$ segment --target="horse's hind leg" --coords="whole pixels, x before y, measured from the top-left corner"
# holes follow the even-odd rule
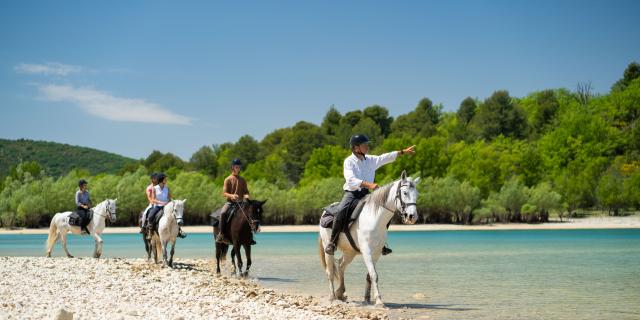
[[[235,275],[236,273],[236,265],[235,256],[236,254],[235,249],[233,246],[231,249],[231,259],[233,270],[232,274]]]
[[[73,257],[69,252],[67,246],[67,238],[66,234],[61,232],[60,236],[62,245],[65,252],[68,258],[73,258]]]
[[[56,232],[55,237],[51,242],[47,244],[47,248],[46,257],[50,258],[53,248],[59,237],[59,233],[57,233]]]
[[[340,286],[338,288],[336,292],[336,297],[341,300],[343,301],[347,299],[344,295],[345,290],[345,284],[344,275],[347,265],[351,263],[355,256],[353,255],[347,254],[343,254],[342,258],[339,260],[337,273],[338,271],[338,277],[340,282]]]
[[[325,272],[329,281],[330,290],[331,294],[330,297],[330,301],[337,300],[334,283],[334,278],[337,277],[335,265],[335,260],[334,255],[329,255],[323,252],[325,256],[326,266]]]

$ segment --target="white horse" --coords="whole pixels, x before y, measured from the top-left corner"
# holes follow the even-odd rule
[[[98,258],[102,255],[103,239],[100,237],[106,225],[106,218],[109,218],[110,222],[115,222],[116,218],[116,205],[117,199],[107,199],[100,203],[95,207],[90,210],[94,213],[92,219],[87,226],[91,236],[95,239],[95,245],[93,257]],[[80,226],[73,226],[69,225],[69,216],[73,213],[70,211],[55,214],[51,221],[47,243],[46,256],[51,258],[51,253],[54,246],[59,237],[67,257],[74,258],[69,252],[67,246],[67,232],[80,235],[82,232]]]
[[[395,214],[400,214],[404,224],[414,224],[418,218],[416,209],[417,193],[416,185],[420,178],[413,180],[403,171],[400,179],[384,186],[376,190],[362,201],[366,201],[362,210],[356,221],[350,226],[349,232],[360,250],[353,248],[344,232],[340,234],[336,248],[341,251],[343,256],[339,259],[335,259],[333,255],[325,254],[324,249],[331,239],[331,228],[324,228],[320,226],[319,252],[322,265],[330,282],[331,300],[337,299],[345,300],[344,291],[345,293],[344,275],[347,265],[352,262],[355,256],[361,253],[368,272],[366,278],[366,286],[364,298],[366,303],[371,303],[371,291],[372,283],[376,307],[384,307],[380,293],[378,283],[378,276],[375,265],[380,256],[387,237],[387,225]],[[340,286],[336,292],[334,285],[334,277],[340,281]]]
[[[183,216],[185,199],[183,200],[174,200],[165,205],[163,209],[164,212],[158,223],[158,232],[153,232],[151,240],[144,240],[149,241],[147,255],[148,253],[148,260],[153,253],[155,263],[158,263],[158,252],[161,247],[163,257],[163,261],[165,266],[173,267],[173,260],[175,249],[175,245],[179,231],[179,227],[184,224]],[[170,241],[171,243],[170,257],[168,257],[167,250]]]

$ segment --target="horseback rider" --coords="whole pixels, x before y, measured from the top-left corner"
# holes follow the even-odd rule
[[[164,207],[167,204],[171,201],[172,197],[169,187],[167,185],[167,176],[163,173],[158,173],[157,178],[158,184],[154,186],[153,198],[151,200],[154,206],[153,208],[148,211],[147,218],[148,222],[146,227],[148,231],[148,238],[151,238],[153,231],[152,229],[157,215]],[[179,225],[179,230],[178,237],[185,238],[186,236]]]
[[[349,209],[355,207],[359,200],[368,194],[370,190],[374,190],[379,187],[374,181],[376,170],[385,164],[393,162],[398,156],[407,153],[412,155],[415,151],[415,145],[398,151],[394,151],[377,156],[373,155],[367,155],[369,148],[369,139],[363,134],[353,135],[350,139],[350,145],[352,154],[345,159],[343,165],[343,171],[346,182],[343,186],[344,194],[342,199],[338,206],[336,216],[335,214],[330,240],[325,249],[325,253],[333,255],[336,249],[336,245],[341,232],[342,232],[348,216]],[[393,251],[385,245],[382,251],[383,256]]]
[[[147,218],[148,212],[152,209],[154,204],[153,199],[155,196],[155,187],[158,183],[158,173],[155,172],[150,175],[150,183],[145,190],[145,194],[149,202],[148,207],[143,211],[141,219],[141,229],[140,233],[144,233],[146,229],[147,225]]]
[[[81,218],[81,232],[86,232],[87,234],[91,234],[87,227],[90,221],[90,208],[92,204],[89,193],[87,189],[88,182],[84,179],[80,179],[78,183],[79,189],[75,195],[75,202],[77,207],[76,212]]]
[[[238,205],[239,202],[249,198],[249,191],[245,179],[239,175],[242,168],[242,162],[238,159],[233,159],[231,163],[231,174],[224,180],[223,189],[223,195],[227,200],[221,210],[221,214],[219,224],[219,231],[216,237],[216,242],[230,244],[230,242],[224,232],[228,217],[227,217],[229,209]],[[251,245],[255,245],[256,243],[252,236]]]

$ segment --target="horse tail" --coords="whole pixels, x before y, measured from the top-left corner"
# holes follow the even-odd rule
[[[52,219],[50,225],[46,246],[47,251],[49,251],[51,247],[55,244],[56,239],[57,241],[58,234],[58,230],[56,222],[55,224],[55,219],[57,215],[55,215]]]
[[[318,236],[318,250],[320,258],[321,265],[323,270],[326,270],[327,265],[325,257],[325,254],[322,242],[322,240],[320,236]]]

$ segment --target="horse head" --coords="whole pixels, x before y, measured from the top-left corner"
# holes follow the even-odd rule
[[[187,199],[182,199],[184,200],[174,200],[173,203],[174,201],[173,215],[177,222],[179,226],[183,226],[184,224],[184,220],[183,216],[184,212],[184,203],[185,203]]]
[[[255,200],[250,200],[251,208],[250,220],[251,218],[250,225],[251,227],[254,232],[259,232],[260,225],[261,219],[262,221],[263,207],[264,203],[266,203],[268,199],[263,201]]]
[[[113,200],[109,199],[106,200],[105,209],[108,216],[110,222],[113,223],[116,221],[116,212],[117,208],[116,204],[117,202],[117,198]]]
[[[398,183],[395,202],[396,206],[404,224],[415,224],[418,218],[417,207],[417,197],[418,193],[416,187],[420,180],[420,177],[413,179],[411,177],[407,177],[406,171],[402,171],[401,178]]]

